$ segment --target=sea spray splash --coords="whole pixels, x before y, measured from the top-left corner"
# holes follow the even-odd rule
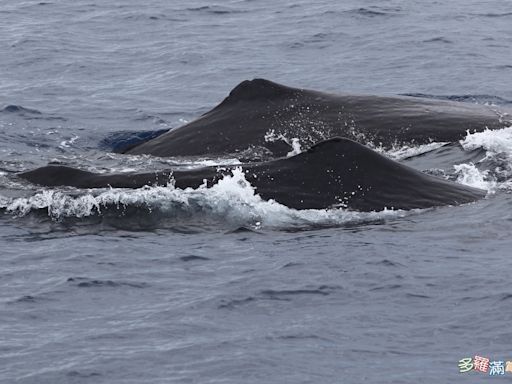
[[[508,127],[500,130],[491,130],[487,129],[483,131],[471,133],[468,131],[466,137],[460,141],[461,146],[466,150],[472,150],[478,148],[484,148],[487,152],[487,156],[491,157],[497,154],[505,154],[512,159],[512,127]]]
[[[299,138],[295,137],[290,139],[286,137],[282,134],[276,134],[274,130],[272,129],[265,134],[264,139],[267,142],[273,142],[281,140],[287,144],[291,147],[291,151],[290,151],[285,155],[288,157],[294,156],[300,154],[302,150]]]
[[[416,156],[424,154],[435,150],[442,147],[449,143],[445,142],[431,142],[433,143],[424,144],[416,146],[402,145],[393,145],[391,149],[383,150],[382,148],[377,150],[383,154],[391,158],[391,159],[399,161],[407,158]]]
[[[463,184],[487,190],[491,194],[500,189],[510,189],[510,179],[512,176],[512,127],[508,127],[500,130],[491,130],[487,129],[483,131],[471,133],[468,131],[466,137],[459,142],[464,150],[471,151],[482,147],[486,152],[485,157],[476,163],[462,164],[453,165],[457,176],[457,181]]]
[[[71,193],[60,190],[43,190],[30,197],[9,199],[0,197],[0,208],[15,216],[23,216],[35,211],[46,210],[51,219],[58,220],[70,217],[83,218],[95,215],[103,215],[107,210],[122,218],[126,213],[127,208],[138,209],[137,214],[162,215],[168,219],[184,213],[193,217],[204,215],[217,220],[239,226],[246,226],[256,228],[298,228],[352,224],[401,217],[419,212],[422,210],[405,211],[388,209],[378,212],[359,212],[342,209],[294,210],[272,200],[263,200],[251,184],[247,181],[241,168],[235,168],[230,175],[226,175],[216,184],[209,188],[204,184],[197,188],[176,189],[172,184],[165,186],[148,186],[137,189],[89,189],[83,194],[77,194],[78,190]]]
[[[480,171],[472,162],[468,164],[462,164],[454,165],[455,172],[457,175],[457,182],[469,186],[486,190],[490,194],[495,193],[497,185],[496,181],[489,177],[489,170]]]

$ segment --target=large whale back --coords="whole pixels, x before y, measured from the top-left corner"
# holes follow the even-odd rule
[[[484,191],[448,181],[428,175],[392,160],[360,144],[346,138],[334,138],[315,145],[306,152],[294,157],[246,166],[246,177],[251,184],[257,186],[257,192],[265,199],[273,199],[287,206],[300,209],[334,207],[344,207],[360,211],[378,211],[385,208],[394,209],[409,209],[448,205],[456,205],[473,201],[486,196]]]
[[[403,209],[426,208],[434,206],[462,204],[476,200],[486,195],[484,191],[472,188],[427,175],[397,162],[391,160],[360,144],[346,138],[334,138],[315,145],[307,151],[296,156],[259,163],[253,163],[240,166],[245,173],[245,177],[264,200],[272,199],[291,208],[300,209],[322,209],[332,207],[343,207],[360,211],[378,211],[386,208]],[[208,186],[215,184],[219,179],[230,173],[232,168],[205,167],[193,170],[167,170],[149,173],[127,174],[97,174],[62,166],[48,166],[20,174],[21,177],[34,183],[49,186],[59,186],[64,185],[82,188],[97,188],[106,187],[137,188],[146,185],[167,185],[172,178],[177,188],[198,187],[206,181]]]
[[[468,131],[502,128],[511,124],[496,108],[482,105],[404,96],[378,96],[342,94],[338,95],[289,87],[262,79],[242,82],[230,92],[229,96],[213,109],[194,121],[125,151],[129,154],[147,154],[164,157],[173,156],[219,156],[239,153],[253,149],[263,149],[270,159],[284,156],[289,150],[292,139],[297,138],[304,148],[308,148],[317,142],[338,136],[343,136],[364,144],[370,143],[387,147],[394,144],[411,143],[421,144],[433,141],[451,142],[462,139]]]

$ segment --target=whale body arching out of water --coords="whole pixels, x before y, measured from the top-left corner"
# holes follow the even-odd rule
[[[293,157],[229,167],[205,167],[193,170],[168,170],[146,173],[97,174],[68,167],[52,165],[23,173],[22,177],[34,183],[49,186],[59,186],[64,185],[82,188],[104,188],[108,187],[131,188],[139,188],[148,185],[167,185],[172,177],[176,188],[198,187],[206,181],[208,186],[212,185],[234,168],[239,166],[245,173],[245,177],[264,200],[272,199],[291,208],[300,209],[320,209],[334,207],[342,207],[360,211],[379,211],[385,208],[404,209],[425,208],[444,205],[455,205],[474,201],[486,195],[484,191],[444,180],[421,172],[392,160],[360,144],[345,138],[334,138],[315,145],[307,151]]]
[[[345,137],[360,143],[388,148],[396,144],[425,144],[432,141],[443,142],[452,142],[462,139],[468,132],[502,128],[511,125],[512,117],[494,107],[484,105],[406,96],[378,96],[345,94],[335,95],[316,91],[293,88],[262,79],[240,82],[220,104],[194,121],[124,151],[124,153],[137,155],[144,154],[164,157],[175,156],[220,156],[238,153],[251,148],[265,148],[269,158],[284,157],[290,150],[290,143],[297,137],[304,150],[319,142],[334,137]]]
[[[367,143],[387,147],[397,144],[422,144],[432,142],[452,142],[462,139],[468,131],[503,128],[511,124],[506,113],[489,106],[402,96],[391,97],[350,95],[335,95],[283,86],[263,79],[241,82],[225,100],[195,121],[125,150],[126,154],[164,156],[220,156],[242,154],[245,150],[257,148],[265,150],[268,160],[237,165],[245,172],[245,177],[264,200],[272,199],[294,209],[318,209],[341,207],[361,211],[378,211],[386,208],[409,209],[469,203],[485,196],[485,191],[473,188],[428,175],[392,160],[363,145]],[[192,170],[170,169],[147,173],[97,174],[64,166],[51,165],[19,174],[20,177],[36,184],[47,186],[71,186],[79,188],[102,188],[106,187],[137,188],[147,185],[166,185],[172,177],[177,188],[198,187],[206,181],[209,187],[232,171],[234,167],[206,167]],[[284,157],[290,150],[290,141],[298,137],[305,151],[292,157]]]

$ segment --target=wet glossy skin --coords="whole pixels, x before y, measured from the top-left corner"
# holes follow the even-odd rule
[[[290,146],[282,138],[290,142],[297,137],[303,148],[307,148],[320,141],[338,136],[346,137],[361,143],[389,147],[395,144],[413,143],[422,144],[433,141],[450,142],[462,139],[468,131],[480,131],[486,129],[498,129],[510,125],[510,116],[502,109],[476,104],[407,96],[336,95],[288,87],[262,79],[257,79],[250,81],[244,81],[234,88],[226,99],[213,109],[194,121],[125,151],[128,154],[146,154],[164,157],[173,156],[219,156],[241,152],[253,148],[264,148],[269,158],[281,157],[290,151]]]
[[[423,208],[445,205],[454,205],[473,201],[486,195],[483,191],[433,177],[391,160],[364,146],[350,140],[341,138],[334,138],[318,144],[297,156],[260,163],[247,164],[242,166],[246,178],[262,198],[267,200],[272,199],[291,208],[300,209],[320,209],[332,207],[344,207],[360,211],[379,211],[385,208],[404,209]],[[82,188],[100,188],[104,187],[125,188],[137,188],[147,185],[167,185],[172,178],[177,188],[198,187],[206,180],[210,187],[226,174],[230,174],[230,167],[220,171],[215,167],[205,167],[200,169],[184,171],[174,171],[170,170],[148,173],[102,175],[61,166],[49,166],[20,174],[22,178],[37,184],[48,186],[70,186]]]

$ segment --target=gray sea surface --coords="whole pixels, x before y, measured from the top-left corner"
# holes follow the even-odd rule
[[[492,105],[512,106],[512,2],[484,0],[421,1],[415,0],[278,1],[246,0],[209,2],[200,0],[96,1],[2,1],[0,10],[0,383],[294,383],[463,383],[511,381],[512,371],[498,378],[482,372],[459,373],[458,361],[476,355],[499,361],[512,361],[512,257],[512,129],[471,134],[447,155],[444,146],[415,157],[426,148],[396,148],[384,154],[419,169],[488,190],[487,198],[473,204],[424,210],[363,213],[340,210],[297,211],[262,199],[235,174],[213,188],[184,191],[166,187],[125,190],[84,191],[40,188],[16,180],[12,174],[52,162],[103,172],[149,170],[176,164],[191,166],[237,161],[233,159],[164,159],[114,154],[111,150],[120,136],[178,127],[214,107],[242,80],[261,77],[292,86],[331,92],[416,95]]]

